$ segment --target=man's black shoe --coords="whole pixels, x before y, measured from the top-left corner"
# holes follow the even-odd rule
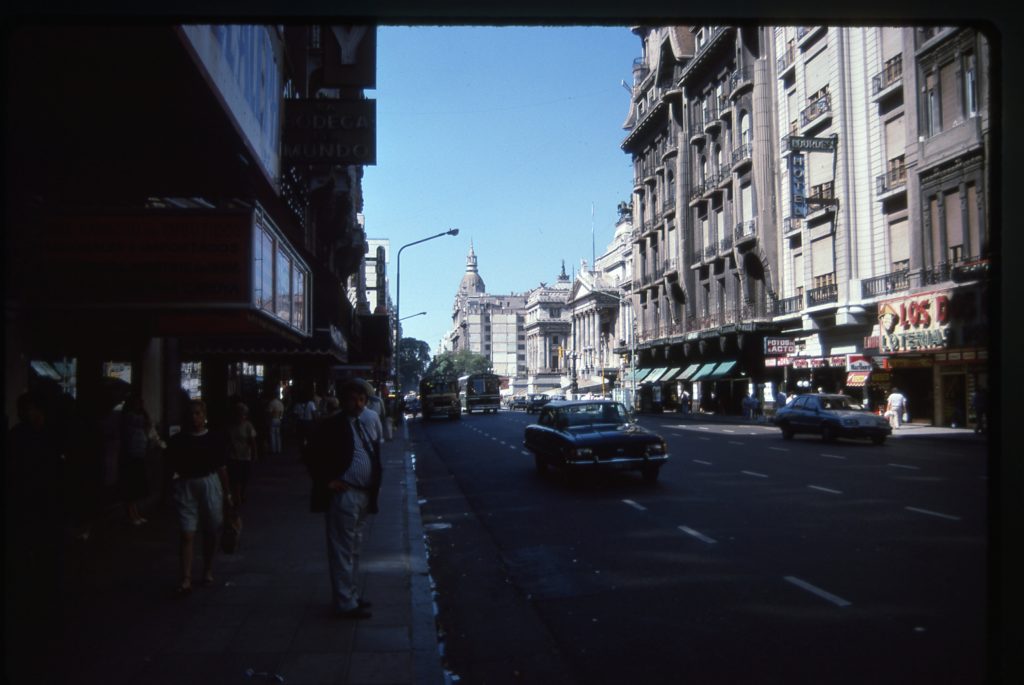
[[[336,611],[334,615],[336,618],[343,619],[367,619],[372,617],[372,613],[364,608],[357,606],[356,608],[345,611]]]

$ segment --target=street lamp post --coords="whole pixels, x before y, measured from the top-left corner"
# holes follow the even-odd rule
[[[396,288],[395,311],[395,335],[394,356],[395,360],[394,369],[394,385],[396,398],[400,392],[400,342],[401,336],[400,321],[402,320],[399,315],[400,311],[400,291],[401,255],[402,251],[408,247],[415,245],[447,235],[457,236],[459,232],[459,228],[452,228],[447,231],[436,234],[404,245],[398,250],[396,260]]]

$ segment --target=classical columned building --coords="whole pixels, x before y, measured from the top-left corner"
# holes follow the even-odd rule
[[[571,371],[571,359],[568,348],[572,327],[569,303],[572,285],[563,263],[561,272],[554,284],[542,283],[527,294],[525,312],[525,322],[527,369],[527,393],[563,392],[563,380]]]

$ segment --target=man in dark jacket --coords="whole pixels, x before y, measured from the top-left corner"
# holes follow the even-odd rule
[[[368,395],[364,385],[357,381],[348,381],[340,389],[341,412],[322,420],[314,430],[306,455],[307,466],[312,479],[311,511],[325,513],[327,549],[332,591],[332,604],[337,617],[353,619],[370,618],[370,603],[360,599],[356,584],[362,535],[367,515],[378,511],[377,501],[381,480],[381,446],[383,434],[380,418],[366,407]]]

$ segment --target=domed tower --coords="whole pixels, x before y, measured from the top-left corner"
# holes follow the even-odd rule
[[[486,293],[486,287],[478,272],[477,258],[474,251],[472,240],[467,257],[467,263],[466,272],[463,277],[459,287],[458,295],[482,295]]]

